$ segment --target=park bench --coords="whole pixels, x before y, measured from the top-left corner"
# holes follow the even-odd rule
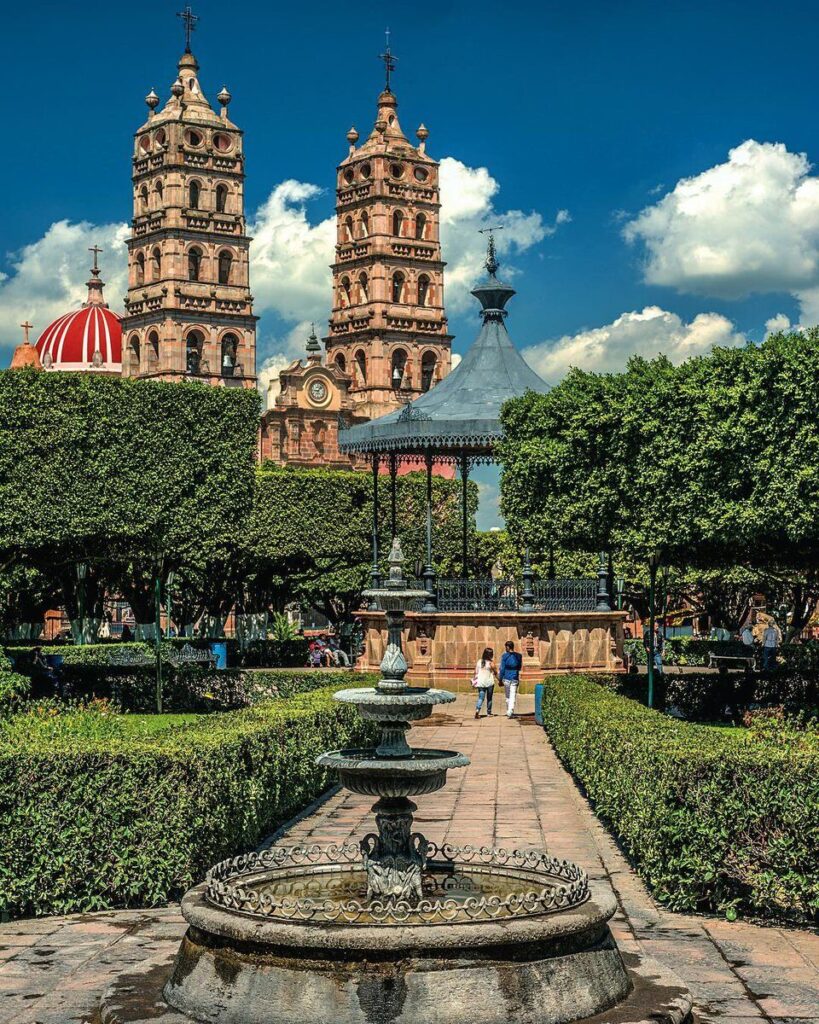
[[[719,654],[712,652],[709,653],[709,667],[716,668],[721,671],[726,671],[730,668],[739,668],[754,669],[754,654],[752,651],[747,654],[729,655]]]

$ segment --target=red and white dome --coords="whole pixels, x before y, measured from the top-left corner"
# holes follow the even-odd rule
[[[82,308],[64,314],[47,327],[35,344],[45,370],[86,371],[121,373],[122,353],[122,338],[121,317],[105,306],[102,290],[103,285],[95,265],[91,279],[88,283],[89,290],[88,301]]]

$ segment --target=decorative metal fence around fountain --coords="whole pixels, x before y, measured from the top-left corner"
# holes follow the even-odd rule
[[[437,844],[429,841],[424,846],[424,894],[422,899],[365,899],[366,880],[362,862],[362,844],[335,844],[327,846],[275,847],[222,862],[209,870],[206,881],[208,902],[223,909],[268,919],[354,924],[423,924],[466,923],[554,913],[579,905],[589,898],[588,875],[577,865],[551,857],[539,851]],[[479,871],[483,881],[491,869],[502,869],[505,884],[515,881],[514,891],[503,894],[484,894],[470,875]],[[334,878],[348,893],[345,899],[332,897]],[[289,878],[300,894],[282,895]],[[357,884],[362,889],[359,899],[348,891]],[[301,875],[298,868],[310,869],[309,876]]]
[[[476,611],[511,612],[523,610],[523,584],[516,579],[470,578],[438,578],[435,583],[437,611],[442,612]],[[533,585],[532,611],[561,612],[586,612],[595,610],[597,601],[597,581],[593,579],[580,579],[565,578],[536,580]],[[419,599],[409,603],[407,611],[421,612],[424,601]],[[407,585],[423,589],[424,581],[420,579],[407,579]]]
[[[533,583],[534,596],[533,603],[536,611],[562,611],[583,612],[595,610],[597,599],[596,595],[597,581],[592,579],[568,579],[538,580]]]

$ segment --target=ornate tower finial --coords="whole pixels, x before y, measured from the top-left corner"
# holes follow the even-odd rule
[[[94,262],[92,267],[91,272],[94,276],[99,276],[98,256],[103,250],[95,244],[93,247],[89,247],[89,251],[94,254]]]
[[[498,230],[503,230],[503,226],[493,226],[483,229],[479,229],[479,233],[488,235],[487,256],[484,265],[490,276],[494,276],[499,268],[499,262],[497,258],[494,236],[494,232]]]
[[[396,69],[398,58],[392,55],[390,44],[390,31],[388,27],[385,32],[386,40],[386,50],[378,57],[384,62],[385,68],[385,91],[391,92],[391,75]]]
[[[35,326],[29,321],[27,320],[20,325],[23,329],[24,333],[24,345],[30,345],[29,331]]]
[[[193,14],[191,6],[187,5],[182,12],[177,12],[177,16],[181,18],[185,24],[185,53],[191,53],[191,35],[195,28],[196,23],[200,17]]]
[[[98,256],[103,250],[95,244],[87,250],[93,253],[93,266],[91,269],[91,278],[87,281],[88,292],[87,301],[84,306],[94,305],[101,306],[106,306],[103,290],[104,284],[101,279],[98,264]]]

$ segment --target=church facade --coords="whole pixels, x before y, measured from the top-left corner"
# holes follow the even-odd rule
[[[114,373],[129,377],[174,381],[193,380],[215,386],[256,387],[256,326],[250,282],[250,244],[244,210],[245,161],[242,130],[228,117],[231,95],[224,86],[216,97],[220,111],[215,113],[200,84],[198,63],[189,46],[196,19],[188,7],[180,16],[185,20],[186,45],[165,105],[152,89],[145,99],[149,116],[134,134],[131,172],[133,216],[128,240],[128,284],[124,315],[113,312],[104,301],[96,248],[87,301],[80,310],[70,310],[44,330],[35,347],[19,346],[14,365],[36,365],[42,369]],[[395,60],[386,48],[386,88],[379,94],[373,128],[361,145],[355,127],[347,133],[348,152],[336,169],[336,234],[328,331],[321,344],[313,331],[307,342],[306,361],[296,360],[282,371],[259,424],[259,461],[315,467],[356,468],[357,460],[338,451],[339,430],[391,412],[429,390],[451,370],[451,342],[444,305],[444,268],[440,240],[439,164],[426,152],[427,128],[421,123],[411,144],[399,124],[397,99],[390,85]]]

